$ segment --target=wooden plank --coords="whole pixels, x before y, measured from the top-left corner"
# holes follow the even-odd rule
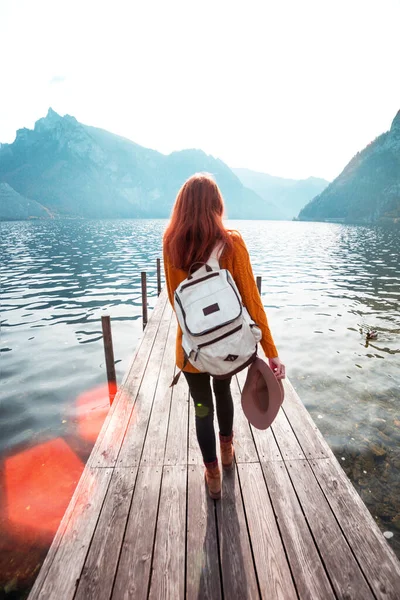
[[[345,536],[355,555],[376,597],[380,599],[395,600],[400,597],[400,563],[385,539],[370,513],[336,459],[325,459],[311,462],[311,466],[326,497],[343,531]]]
[[[266,430],[259,430],[252,426],[251,427],[256,446],[258,453],[259,459],[261,462],[272,461],[282,461],[283,459],[280,451],[274,436],[270,427]]]
[[[189,467],[188,476],[188,509],[186,594],[186,599],[217,600],[221,598],[221,589],[215,511],[214,503],[207,492],[204,477],[204,468],[197,465]]]
[[[138,365],[135,364],[140,355],[147,352],[149,340],[154,342],[155,338],[161,319],[163,313],[169,302],[167,288],[164,287],[156,302],[154,307],[150,315],[146,329],[143,333],[139,340],[137,347],[134,352],[133,357],[129,365],[121,384],[123,387],[127,381],[132,379],[138,371]]]
[[[257,572],[260,589],[262,598],[272,598],[276,600],[296,600],[297,596],[282,542],[278,529],[262,472],[261,464],[239,464],[238,470],[245,510]]]
[[[175,367],[175,351],[176,323],[175,316],[171,314],[171,318],[169,331],[156,390],[150,416],[141,459],[141,464],[162,466],[164,462],[165,449],[172,393],[172,389],[170,386],[174,375]]]
[[[295,391],[289,380],[284,380],[285,397],[284,402],[282,407],[291,426],[298,440],[304,454],[307,459],[325,458],[331,458],[334,456],[327,443]]]
[[[154,344],[161,321],[166,309],[171,311],[171,307],[169,302],[167,288],[165,286],[157,300],[148,322],[145,330],[142,335],[140,344],[137,349],[133,360],[127,372],[124,382],[129,384],[131,390],[135,385],[138,375],[138,369],[135,360],[145,352],[147,354],[147,343],[144,345],[145,340],[152,339]]]
[[[333,600],[335,596],[332,589],[298,500],[283,462],[273,462],[261,463],[279,529],[283,541],[298,594],[301,600]]]
[[[75,493],[64,518],[51,547],[41,570],[29,596],[29,600],[56,598],[67,600],[72,599],[81,573],[103,501],[106,495],[112,472],[112,469],[94,469],[86,468],[79,482]]]
[[[111,480],[106,497],[85,563],[74,600],[107,600],[111,597],[112,587],[119,557],[119,553],[122,543],[137,474],[137,467],[132,468],[115,468]]]
[[[278,445],[281,454],[284,460],[289,460],[304,459],[305,457],[291,426],[281,407],[271,427],[275,439]]]
[[[120,387],[98,437],[87,463],[90,466],[114,466],[132,411],[153,347],[157,342],[161,317],[168,308],[167,301],[167,294],[163,291],[158,301],[147,326],[141,343],[122,386]]]
[[[156,600],[169,599],[179,600],[184,598],[185,582],[185,550],[186,526],[187,466],[165,466],[163,470],[163,477],[154,553],[152,574],[149,597]]]
[[[139,467],[137,479],[123,543],[112,595],[113,600],[126,600],[130,599],[141,600],[147,600],[156,526],[158,505],[161,486],[162,468],[158,467]],[[113,549],[117,554],[119,549]]]
[[[164,465],[182,465],[187,464],[188,458],[188,429],[189,407],[189,390],[185,379],[182,374],[179,380],[173,390],[170,414],[168,426],[168,430],[166,448],[164,460]]]
[[[29,600],[38,598],[39,593],[48,574],[57,552],[63,536],[68,526],[77,502],[78,497],[81,492],[82,488],[90,483],[90,479],[88,477],[89,471],[85,469],[82,474],[74,493],[66,510],[54,537],[52,543],[32,588],[29,595]]]
[[[97,439],[94,447],[92,453],[100,442],[108,426],[110,420],[116,407],[116,403],[119,394],[123,394],[127,382],[136,376],[141,378],[143,375],[146,361],[144,360],[145,356],[149,357],[159,326],[162,315],[167,305],[168,300],[168,296],[166,288],[164,288],[158,299],[154,308],[151,314],[146,332],[142,335],[138,342],[135,352],[121,383],[118,387],[118,390],[113,403],[108,413],[102,428]]]
[[[339,598],[358,599],[367,600],[372,599],[373,595],[355,558],[330,508],[307,461],[292,461],[286,464],[289,475],[291,479],[317,546],[335,591]]]
[[[117,462],[119,466],[136,466],[139,464],[147,431],[148,422],[152,407],[162,363],[167,338],[170,325],[171,309],[169,305],[164,312],[158,333],[140,388],[139,388],[136,400],[125,434],[118,456]]]
[[[236,470],[224,475],[222,483],[222,499],[216,502],[219,539],[224,598],[253,599],[260,598],[259,594],[249,538],[246,523],[239,483]]]
[[[232,378],[231,389],[235,412],[234,417],[234,439],[235,459],[237,463],[248,462],[254,462],[258,461],[258,457],[257,452],[252,434],[249,423],[243,412],[241,404],[241,394],[238,382],[236,376]]]

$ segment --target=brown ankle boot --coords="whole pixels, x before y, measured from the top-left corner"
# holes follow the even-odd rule
[[[233,444],[233,432],[230,436],[223,436],[219,434],[220,439],[221,459],[222,465],[224,470],[232,470],[233,468],[234,451]]]
[[[221,496],[221,475],[217,459],[213,463],[205,463],[205,479],[207,484],[210,497],[214,499],[219,499]]]

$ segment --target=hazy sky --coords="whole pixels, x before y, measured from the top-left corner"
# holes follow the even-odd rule
[[[162,152],[195,147],[221,158],[231,166],[246,167],[285,177],[305,178],[311,175],[334,179],[355,153],[389,127],[400,105],[400,0],[181,0],[67,0],[0,0],[0,142],[14,141],[16,129],[33,126],[36,120],[45,115],[49,106],[61,114],[71,114],[84,123],[104,128]]]

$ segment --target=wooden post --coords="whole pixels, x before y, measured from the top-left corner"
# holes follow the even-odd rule
[[[160,295],[161,291],[161,267],[160,260],[161,259],[157,258],[157,285],[158,295]]]
[[[110,317],[109,315],[103,315],[101,318],[102,323],[103,337],[106,365],[108,385],[110,400],[110,405],[113,402],[117,389],[116,375],[115,368],[114,356],[112,339]]]
[[[261,286],[262,278],[261,276],[257,276],[256,281],[258,290],[261,296]]]
[[[147,324],[148,319],[147,306],[147,289],[146,272],[142,272],[141,275],[142,297],[142,306],[143,326],[143,330],[144,330]]]

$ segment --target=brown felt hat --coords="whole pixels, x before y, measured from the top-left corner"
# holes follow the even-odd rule
[[[268,428],[274,420],[284,399],[284,389],[281,381],[277,379],[269,365],[262,358],[257,357],[248,370],[246,381],[242,393],[241,400],[243,410],[249,422],[258,429],[263,430]]]

